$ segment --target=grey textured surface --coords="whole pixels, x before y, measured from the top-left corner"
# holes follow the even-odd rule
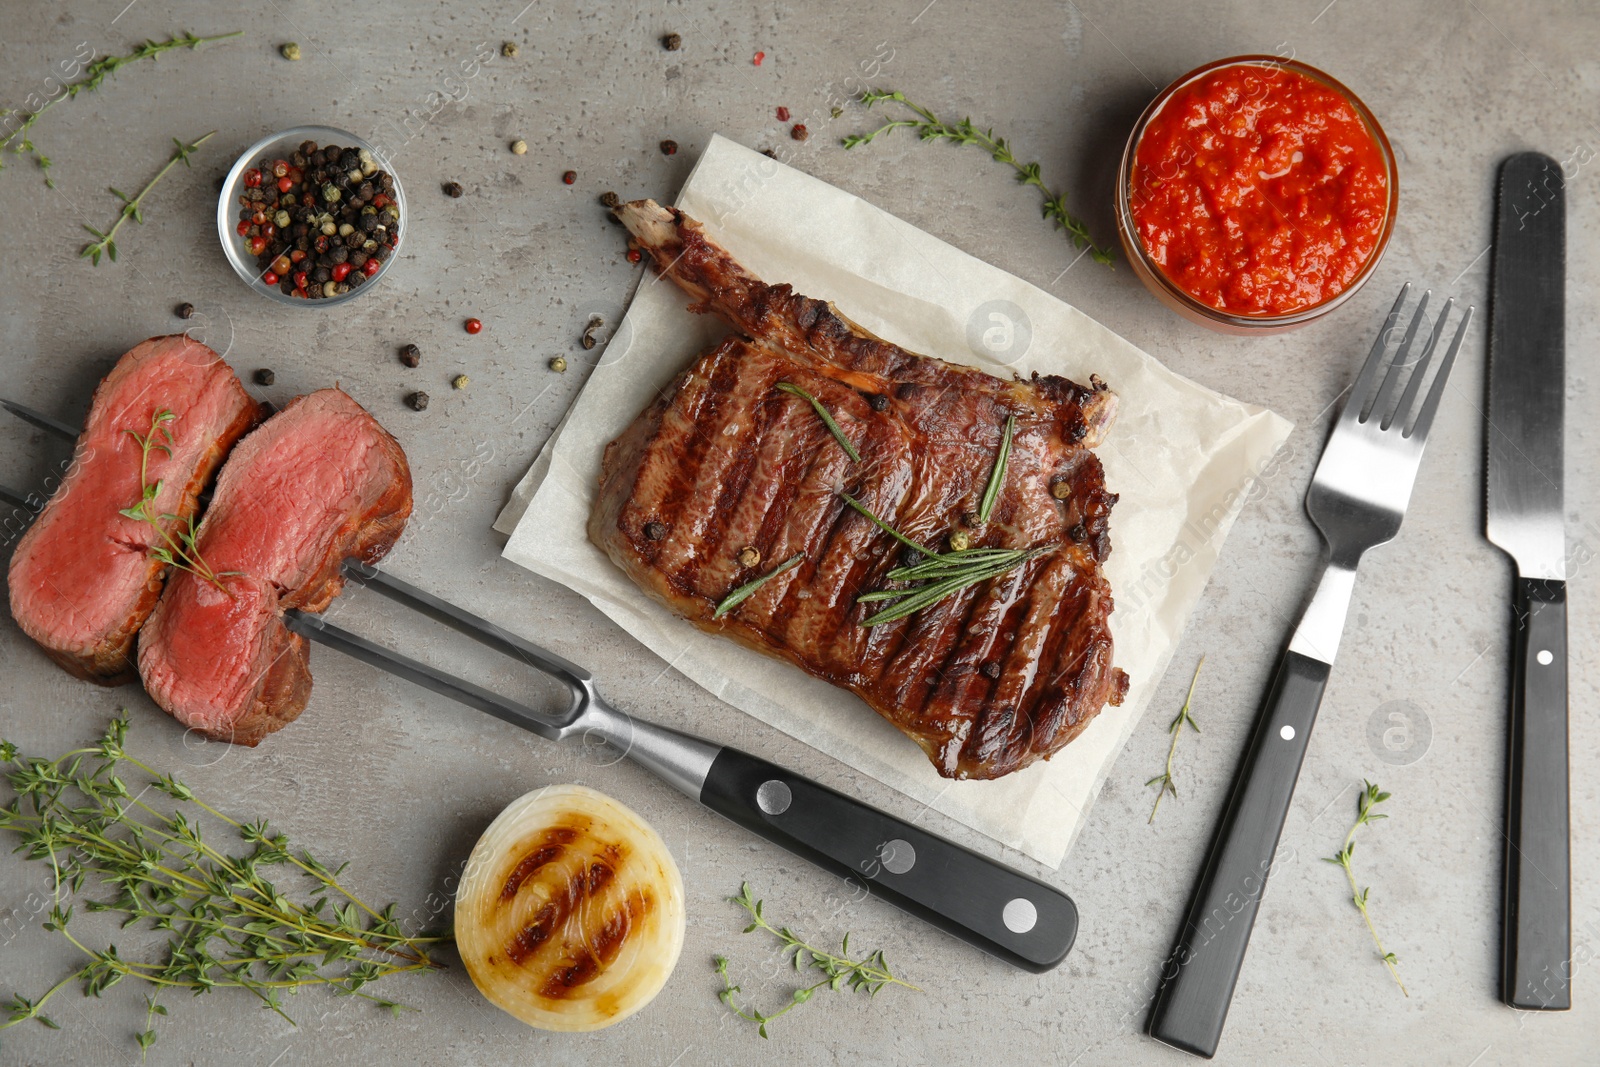
[[[246,37],[123,70],[105,89],[54,108],[35,130],[60,188],[50,193],[25,161],[0,173],[0,393],[78,419],[96,380],[136,340],[179,329],[172,305],[195,302],[206,336],[243,373],[273,367],[272,401],[338,381],[398,435],[414,463],[420,513],[386,566],[597,670],[615,703],[747,748],[912,817],[906,800],[722,705],[634,644],[579,598],[500,561],[490,521],[599,354],[576,344],[591,313],[615,322],[639,276],[595,201],[602,191],[669,198],[712,131],[785,152],[791,162],[1061,296],[1193,378],[1294,418],[1290,457],[1237,525],[1160,695],[1116,765],[1077,847],[1050,880],[1076,895],[1084,927],[1066,964],[1038,978],[1010,971],[721,821],[629,766],[601,766],[579,746],[553,747],[326,651],[315,652],[316,695],[304,719],[251,752],[192,748],[136,688],[104,692],[52,667],[7,619],[0,623],[0,728],[30,751],[49,754],[93,737],[118,705],[131,709],[133,747],[182,770],[196,788],[229,811],[265,814],[300,841],[345,860],[364,895],[425,912],[443,898],[477,834],[506,802],[537,784],[577,780],[619,797],[659,828],[682,867],[689,896],[689,939],[674,979],[640,1016],[598,1035],[539,1034],[486,1005],[462,973],[400,981],[394,992],[423,1011],[399,1017],[311,992],[292,1001],[295,1030],[240,993],[173,1001],[151,1064],[869,1062],[1172,1063],[1184,1058],[1140,1035],[1145,1008],[1288,623],[1313,574],[1316,541],[1299,503],[1336,398],[1400,281],[1412,279],[1483,305],[1496,161],[1532,147],[1570,161],[1568,535],[1586,560],[1600,542],[1590,356],[1599,327],[1595,186],[1600,26],[1580,5],[1296,0],[1290,3],[851,4],[462,5],[424,0],[339,6],[4,1],[0,102],[18,107],[82,41],[105,53],[176,28]],[[1401,539],[1370,557],[1284,837],[1295,858],[1273,875],[1217,1062],[1247,1065],[1593,1063],[1597,997],[1588,962],[1600,948],[1595,718],[1596,573],[1578,563],[1571,582],[1575,1008],[1567,1015],[1516,1015],[1495,999],[1509,566],[1481,534],[1482,319],[1448,394]],[[878,77],[942,112],[991,122],[1061,185],[1107,241],[1115,160],[1137,111],[1169,79],[1219,55],[1289,50],[1351,84],[1383,121],[1401,160],[1402,214],[1378,278],[1345,309],[1286,337],[1235,340],[1203,332],[1162,309],[1128,273],[1080,260],[1038,219],[1036,200],[978,152],[891,138],[846,154],[837,137],[870,121],[856,107],[828,116],[878,56]],[[262,133],[313,120],[380,138],[437,91],[464,93],[415,127],[398,160],[413,206],[405,257],[380,289],[335,311],[280,309],[250,294],[227,269],[213,235],[214,179]],[[745,878],[802,932],[882,947],[923,993],[820,997],[774,1025],[770,1044],[721,1008],[709,957],[724,951],[750,994],[770,1004],[787,988],[769,953],[723,900]],[[31,1024],[0,1036],[3,1063],[133,1063],[142,1002],[122,987],[98,1002],[58,997],[59,1034]],[[41,869],[0,858],[0,991],[35,994],[75,965],[70,949],[38,926]],[[542,700],[554,692],[358,591],[337,609],[354,628]],[[1412,995],[1402,998],[1378,961],[1336,869],[1318,860],[1338,848],[1364,775],[1393,790],[1389,819],[1363,836],[1356,862]],[[84,222],[101,227],[116,215],[106,184],[131,189],[162,165],[170,140],[220,133],[153,195],[115,265],[75,261]],[[1181,796],[1145,825],[1170,719],[1201,653],[1208,657],[1177,766]],[[65,454],[61,445],[0,419],[0,481],[39,484]],[[1430,723],[1431,742],[1401,752],[1377,742],[1395,710]],[[463,79],[460,62],[509,38],[522,48]],[[797,145],[773,114],[783,104],[812,131]],[[993,847],[929,814],[929,825],[994,854]],[[408,340],[426,353],[417,371],[393,358]],[[401,406],[416,387],[435,397],[424,415]],[[275,48],[298,40],[307,58],[290,65]],[[437,193],[452,178],[468,187],[460,201]],[[656,43],[669,30],[684,35],[681,52]]]

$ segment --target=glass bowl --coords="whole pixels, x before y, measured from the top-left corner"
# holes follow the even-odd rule
[[[218,236],[228,261],[239,276],[256,293],[277,303],[303,307],[326,308],[347,302],[373,289],[394,266],[410,226],[406,199],[401,181],[387,154],[364,139],[347,131],[325,126],[307,125],[278,132],[262,139],[245,150],[226,176],[217,209]],[[289,296],[262,281],[246,240],[236,233],[238,201],[244,190],[244,173],[263,158],[288,159],[305,140],[371,151],[379,167],[394,179],[393,199],[399,210],[400,237],[377,271],[364,282],[339,295],[315,299]]]
[[[1392,234],[1399,196],[1397,167],[1393,151],[1379,123],[1363,102],[1348,88],[1324,72],[1297,61],[1266,55],[1246,55],[1218,60],[1200,67],[1172,82],[1148,105],[1131,132],[1118,170],[1116,215],[1120,242],[1134,273],[1158,299],[1187,319],[1220,332],[1247,335],[1269,334],[1290,330],[1321,317],[1350,299],[1374,273]],[[1134,166],[1139,143],[1147,127],[1177,91],[1205,76],[1225,68],[1251,65],[1290,70],[1313,79],[1344,98],[1369,132],[1384,162],[1388,195],[1384,221],[1373,250],[1354,278],[1337,294],[1312,306],[1281,314],[1241,314],[1218,309],[1195,298],[1166,275],[1144,250],[1132,209]]]

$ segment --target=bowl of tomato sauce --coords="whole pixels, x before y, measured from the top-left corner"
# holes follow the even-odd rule
[[[1118,229],[1123,248],[1135,272],[1157,297],[1189,319],[1226,333],[1251,334],[1288,330],[1324,315],[1350,298],[1373,273],[1392,233],[1398,202],[1397,170],[1392,150],[1378,121],[1355,94],[1332,77],[1306,64],[1273,56],[1251,55],[1220,60],[1191,71],[1164,89],[1146,109],[1131,133],[1119,171]]]

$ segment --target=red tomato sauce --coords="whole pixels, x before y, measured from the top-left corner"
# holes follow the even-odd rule
[[[1296,70],[1245,63],[1212,72],[1177,90],[1146,126],[1136,148],[1129,205],[1145,253],[1174,284],[1203,304],[1236,315],[1282,315],[1310,308],[1341,293],[1378,249],[1390,197],[1384,152],[1350,101],[1342,93]]]

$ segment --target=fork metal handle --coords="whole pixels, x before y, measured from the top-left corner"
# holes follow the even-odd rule
[[[1282,657],[1269,695],[1261,712],[1175,945],[1163,970],[1164,982],[1157,995],[1148,1024],[1151,1037],[1185,1051],[1209,1058],[1216,1051],[1268,876],[1277,856],[1279,842],[1309,738],[1331,670],[1329,664],[1290,649]]]
[[[1356,573],[1355,566],[1329,559],[1317,587],[1291,639],[1289,650],[1330,665],[1334,662],[1353,595]]]

